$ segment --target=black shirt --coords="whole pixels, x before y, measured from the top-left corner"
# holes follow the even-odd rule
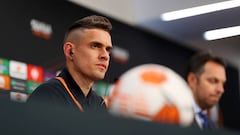
[[[39,105],[41,104],[41,107],[43,107],[42,105],[47,106],[51,105],[52,106],[57,106],[64,107],[72,109],[78,109],[77,106],[73,100],[70,96],[66,89],[60,81],[55,78],[53,78],[43,83],[38,87],[37,87],[31,95],[28,100],[28,104],[36,103]],[[106,110],[106,106],[104,101],[103,98],[98,95],[91,89],[86,97],[84,95],[81,89],[76,83],[66,68],[63,69],[63,70],[58,76],[62,77],[65,81],[68,87],[72,93],[78,101],[82,106],[85,112],[86,111],[104,111]]]

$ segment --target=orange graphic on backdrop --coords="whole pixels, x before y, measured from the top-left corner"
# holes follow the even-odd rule
[[[0,75],[0,89],[6,90],[10,90],[10,77],[8,76]]]
[[[47,40],[51,38],[51,35],[50,34],[46,34],[42,32],[34,30],[32,32],[33,35],[43,38]]]

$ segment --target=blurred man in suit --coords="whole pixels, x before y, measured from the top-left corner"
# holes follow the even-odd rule
[[[191,88],[194,100],[194,107],[193,107],[195,114],[195,120],[193,126],[197,126],[202,129],[217,129],[218,125],[214,124],[208,117],[207,115],[207,111],[217,104],[219,101],[221,97],[224,92],[224,85],[226,81],[226,77],[225,64],[224,60],[218,56],[216,56],[209,52],[200,52],[196,54],[195,54],[190,60],[187,71],[187,75],[186,77],[189,87]]]

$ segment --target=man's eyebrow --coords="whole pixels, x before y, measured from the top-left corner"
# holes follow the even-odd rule
[[[111,49],[112,51],[113,47],[112,46],[108,46],[107,49]]]

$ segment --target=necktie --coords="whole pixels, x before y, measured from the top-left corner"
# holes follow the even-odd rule
[[[209,128],[209,123],[208,116],[202,112],[199,112],[198,114],[203,121],[202,125],[203,129]]]

